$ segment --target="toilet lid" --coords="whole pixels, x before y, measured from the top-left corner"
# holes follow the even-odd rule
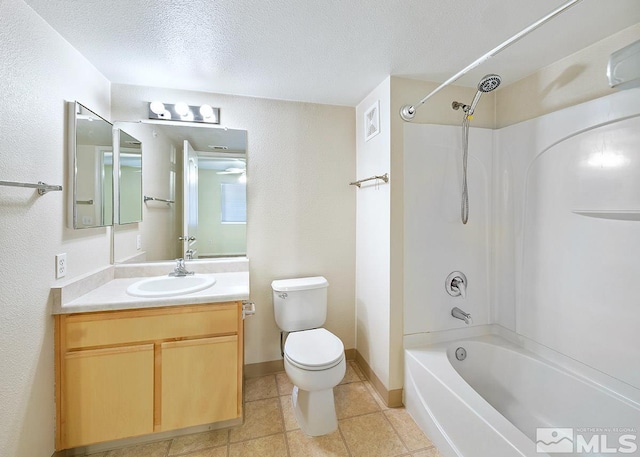
[[[344,357],[344,348],[343,344],[339,338],[330,332],[323,328],[293,332],[287,338],[284,349],[285,355],[293,364],[311,369],[334,365]]]

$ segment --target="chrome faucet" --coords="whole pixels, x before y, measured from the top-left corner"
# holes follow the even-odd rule
[[[190,275],[194,275],[194,271],[190,272],[186,269],[185,261],[183,258],[179,258],[177,259],[176,260],[176,266],[173,272],[170,273],[169,276],[178,277],[182,277]]]
[[[466,298],[466,286],[465,281],[462,277],[457,276],[452,280],[451,284],[451,288],[455,291],[457,289],[459,293],[459,294],[463,299]]]
[[[467,286],[468,284],[466,276],[462,272],[458,271],[454,271],[448,275],[445,281],[445,289],[450,296],[457,297],[466,298],[467,292]]]
[[[458,307],[454,307],[451,311],[451,315],[456,318],[462,320],[468,325],[472,323],[472,319],[470,314],[463,311],[459,308]]]

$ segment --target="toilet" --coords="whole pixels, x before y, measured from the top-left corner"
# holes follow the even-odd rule
[[[321,326],[325,323],[327,310],[327,296],[328,282],[323,276],[277,280],[272,282],[274,310],[276,323],[283,332],[290,332],[284,344],[283,353],[285,371],[294,386],[292,396],[293,407],[298,424],[304,433],[311,436],[321,436],[335,431],[338,426],[333,393],[333,389],[345,376],[346,366],[343,343],[339,338]]]

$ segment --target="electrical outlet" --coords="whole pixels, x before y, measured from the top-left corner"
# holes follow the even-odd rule
[[[60,279],[66,275],[67,267],[67,257],[66,253],[64,253],[56,255],[56,279]]]
[[[141,236],[139,233],[136,237],[136,248],[137,250],[141,250],[142,240],[141,241]]]

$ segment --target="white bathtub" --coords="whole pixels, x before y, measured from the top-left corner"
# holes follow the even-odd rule
[[[405,351],[405,404],[408,411],[445,456],[476,457],[499,457],[556,455],[536,451],[537,427],[572,428],[573,450],[582,448],[588,452],[563,453],[558,455],[640,455],[640,404],[627,393],[637,391],[628,385],[622,386],[626,395],[620,395],[602,385],[602,374],[596,374],[599,385],[586,378],[566,370],[496,335],[487,336],[453,341]],[[467,352],[466,360],[456,360],[455,350],[462,346]],[[577,443],[582,437],[589,446]]]

